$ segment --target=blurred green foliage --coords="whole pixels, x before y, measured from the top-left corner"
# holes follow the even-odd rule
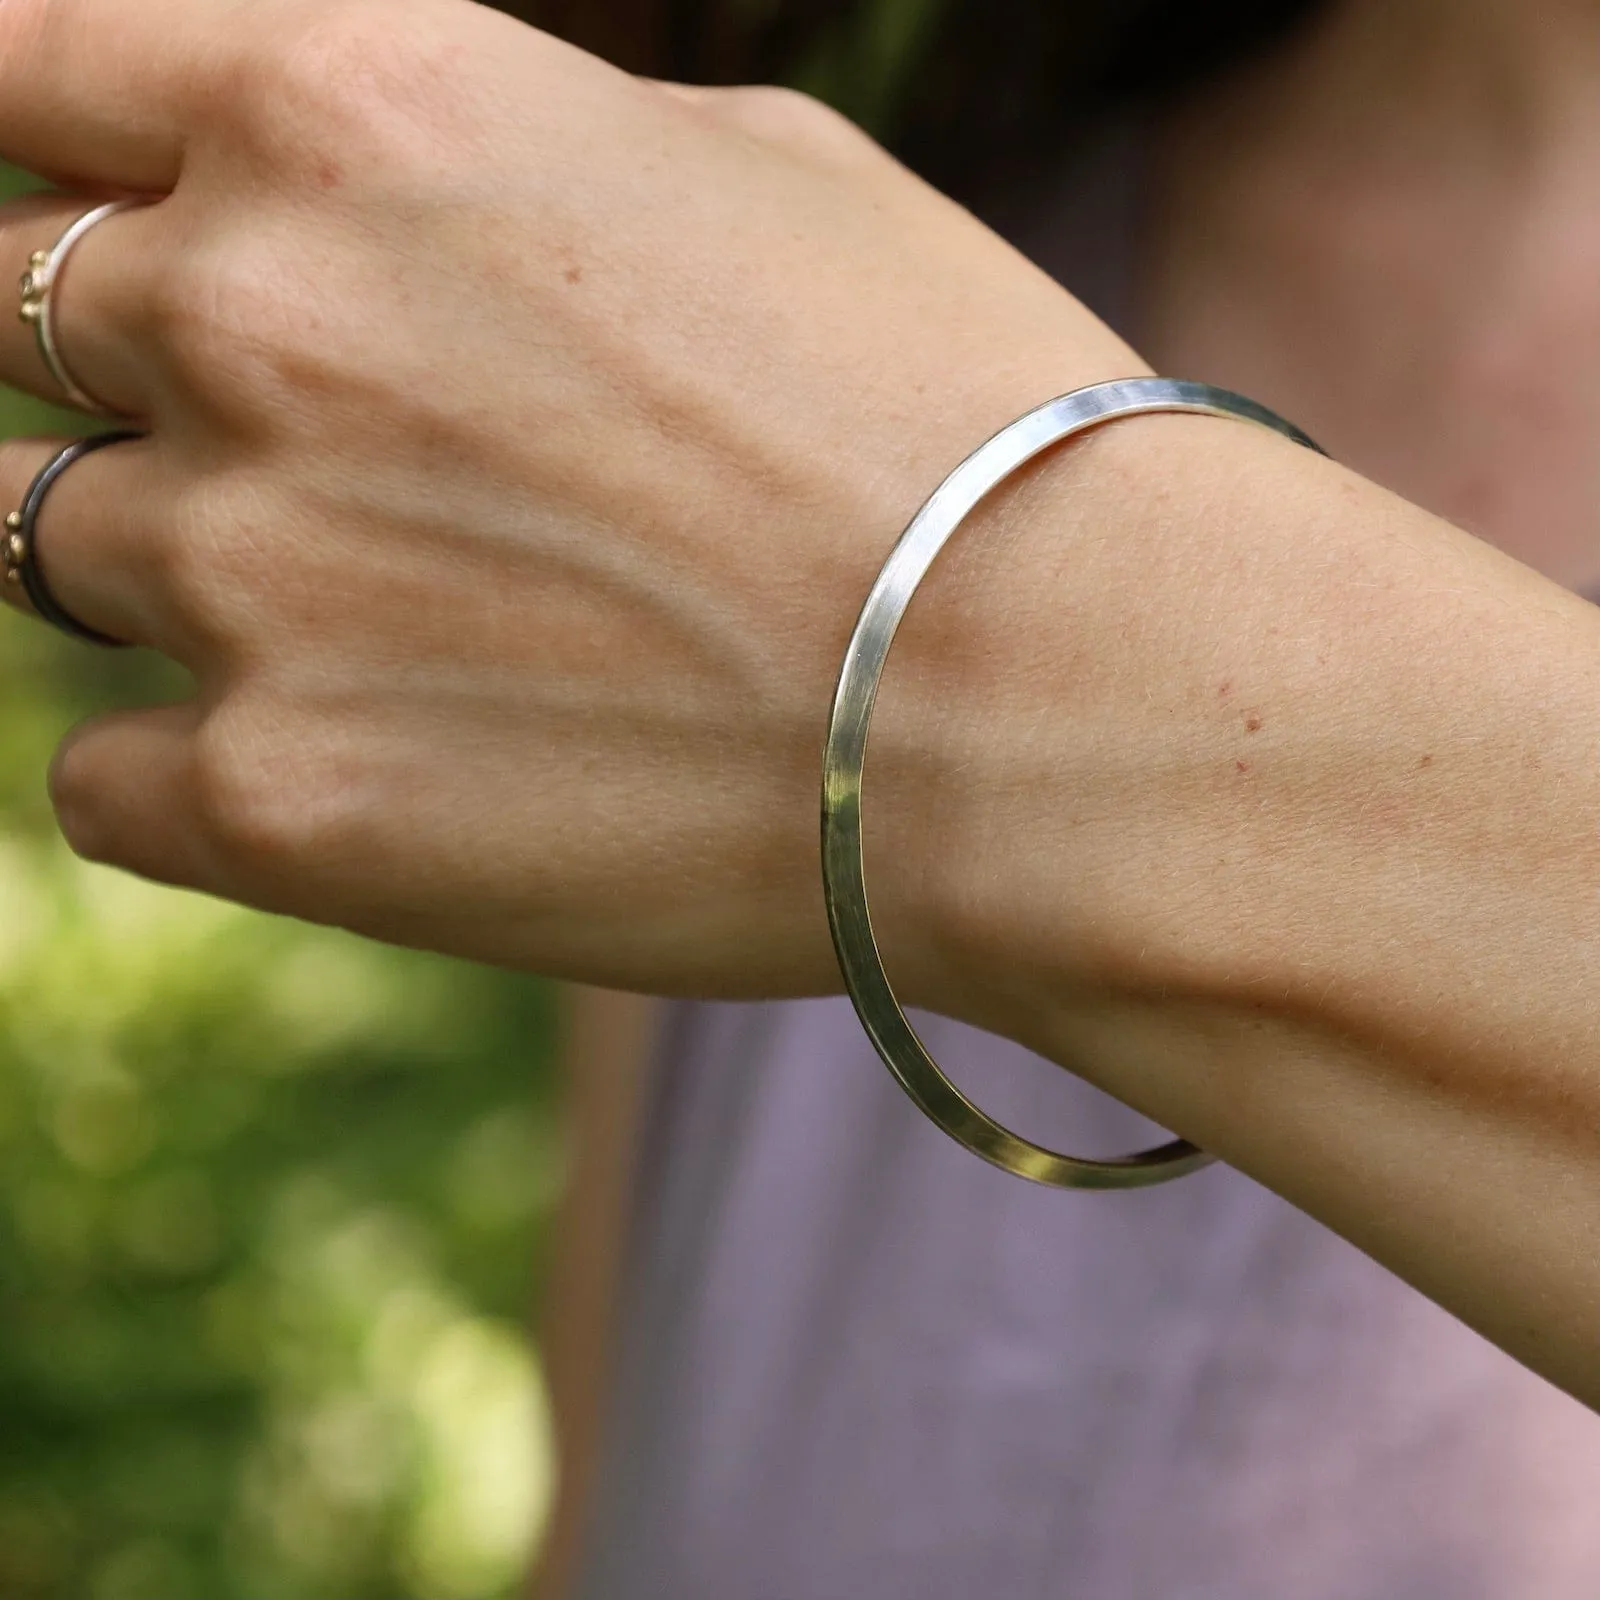
[[[11,1600],[484,1600],[513,1593],[546,1498],[549,1455],[536,1363],[525,1334],[545,1226],[561,1178],[551,1068],[552,1003],[542,985],[176,894],[73,860],[52,829],[42,778],[52,746],[76,718],[109,705],[182,691],[161,663],[76,646],[25,620],[0,612],[0,1266],[0,1594]],[[0,437],[53,425],[41,408],[0,392]]]
[[[949,0],[866,0],[839,13],[794,74],[793,85],[831,104],[879,139],[890,138],[905,95],[949,8]]]

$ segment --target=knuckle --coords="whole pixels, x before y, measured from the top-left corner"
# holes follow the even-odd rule
[[[145,310],[150,335],[180,392],[201,396],[231,416],[260,409],[263,402],[276,398],[280,388],[285,346],[297,336],[292,304],[285,294],[282,252],[266,234],[241,234],[230,239],[193,241],[149,287]]]
[[[393,59],[394,47],[403,40],[398,8],[388,15],[367,0],[335,0],[306,12],[296,26],[284,32],[270,58],[270,86],[280,96],[320,112],[331,103],[342,105],[368,92],[375,82],[374,62]]]
[[[392,130],[412,120],[420,89],[440,58],[440,38],[428,0],[320,0],[299,9],[241,61],[236,83],[236,112],[274,160],[308,143],[325,150],[335,143],[342,157],[379,147]]]
[[[149,555],[154,569],[151,574],[178,623],[212,644],[231,645],[230,654],[237,655],[270,605],[270,583],[279,564],[274,554],[275,540],[261,532],[261,519],[253,497],[242,496],[232,484],[200,480],[172,500],[162,538]]]
[[[208,531],[181,524],[170,529],[161,546],[151,577],[159,586],[175,618],[180,619],[198,633],[212,640],[229,637],[237,630],[229,626],[235,605],[216,537]]]
[[[195,240],[190,248],[177,253],[164,271],[150,282],[146,309],[152,330],[168,360],[188,379],[207,381],[230,371],[252,343],[266,309],[262,286],[252,281],[249,269],[236,252]]]
[[[334,800],[299,741],[287,738],[283,720],[266,706],[224,702],[205,717],[195,738],[192,785],[196,817],[208,841],[246,883],[263,887],[310,870],[325,853],[333,822]]]
[[[835,158],[858,156],[874,148],[870,139],[849,119],[819,99],[803,91],[781,86],[751,86],[725,91],[725,107],[746,130],[770,141]]]

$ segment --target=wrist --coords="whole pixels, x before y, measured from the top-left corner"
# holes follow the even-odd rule
[[[877,920],[892,975],[908,999],[1041,1046],[1062,1030],[1062,1010],[1100,1009],[1110,995],[1173,985],[1180,971],[1228,969],[1238,952],[1192,909],[1213,893],[1214,848],[1254,805],[1249,786],[1267,713],[1249,691],[1272,681],[1247,642],[1276,634],[1269,595],[1230,585],[1226,606],[1196,596],[1228,561],[1210,544],[1232,518],[1215,516],[1220,487],[1254,475],[1270,480],[1299,451],[1251,428],[1205,418],[1125,418],[1070,441],[1009,480],[964,523],[927,578],[906,620],[881,692],[863,816],[870,886],[874,860],[893,867]],[[1191,518],[1173,519],[1173,503],[1194,507]]]
[[[1098,556],[1125,546],[1141,513],[1129,484],[1149,494],[1152,475],[1146,442],[1130,438],[1131,419],[1078,435],[1011,475],[960,524],[917,588],[882,676],[863,776],[862,831],[869,899],[889,976],[904,1000],[1022,1038],[1036,964],[1054,994],[1103,968],[1107,955],[1124,944],[1109,906],[1088,907],[1075,886],[1096,875],[1094,830],[1080,802],[1120,764],[1090,753],[1104,739],[1103,716],[1087,681],[1099,672],[1105,632],[1119,633],[1115,597],[1096,570]]]
[[[1017,478],[961,532],[911,610],[883,711],[922,760],[896,802],[909,864],[901,876],[917,1001],[1026,1042],[1202,1140],[1216,1130],[1172,1113],[1188,1104],[1181,1059],[1221,1024],[1231,1037],[1271,1022],[1319,1036],[1357,1038],[1394,1061],[1483,1054],[1496,1006],[1532,961],[1570,972],[1572,995],[1584,994],[1568,932],[1589,918],[1579,863],[1593,858],[1594,770],[1586,731],[1560,709],[1591,696],[1593,613],[1489,548],[1263,431],[1220,421],[1157,417],[1121,422],[1077,440]],[[1163,1084],[1113,1036],[1141,1018],[1186,1040]],[[1529,1036],[1583,1020],[1544,986]],[[868,799],[868,863],[901,843],[875,835]],[[1441,1018],[1438,995],[1464,985],[1461,1004]]]

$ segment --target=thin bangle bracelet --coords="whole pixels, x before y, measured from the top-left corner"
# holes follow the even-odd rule
[[[1125,379],[1079,390],[1046,403],[1004,429],[976,451],[944,481],[907,527],[878,576],[852,634],[837,685],[826,739],[822,797],[822,873],[828,918],[844,982],[861,1022],[881,1058],[917,1106],[954,1140],[997,1167],[1040,1184],[1061,1188],[1117,1190],[1150,1186],[1185,1176],[1208,1164],[1212,1158],[1184,1139],[1115,1160],[1082,1160],[1052,1151],[1014,1134],[970,1102],[932,1059],[894,996],[873,931],[866,894],[861,829],[861,781],[872,712],[893,638],[916,590],[945,544],[981,501],[1012,474],[1052,445],[1121,417],[1161,413],[1187,413],[1246,420],[1323,453],[1304,433],[1254,401],[1208,385],[1156,378]]]

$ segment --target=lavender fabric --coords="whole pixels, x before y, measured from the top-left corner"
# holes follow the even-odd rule
[[[1593,1600],[1600,1595],[1600,1419],[1524,1370],[1329,1232],[1235,1172],[1217,1168],[1167,1189],[1116,1196],[1047,1192],[993,1170],[950,1143],[909,1104],[874,1056],[844,1001],[673,1008],[655,1067],[641,1157],[615,1389],[581,1595],[584,1600],[1463,1600]],[[1152,1141],[1157,1131],[1099,1092],[1014,1046],[941,1019],[925,1019],[924,1036],[982,1103],[1031,1135],[1083,1154],[1109,1154]],[[1128,258],[1130,161],[1099,162],[1034,252],[1115,321]]]
[[[584,1588],[584,1600],[1046,1600],[1593,1600],[1600,1592],[1600,1419],[1524,1370],[1324,1229],[1235,1172],[1216,1168],[1171,1188],[1120,1196],[1054,1194],[992,1170],[949,1143],[910,1106],[871,1053],[848,1006],[827,1001],[776,1006],[676,1008],[664,1043],[643,1170],[612,1424]],[[1110,1153],[1152,1132],[1129,1110],[1015,1047],[932,1018],[923,1023],[935,1053],[1017,1123],[1089,1153]]]

